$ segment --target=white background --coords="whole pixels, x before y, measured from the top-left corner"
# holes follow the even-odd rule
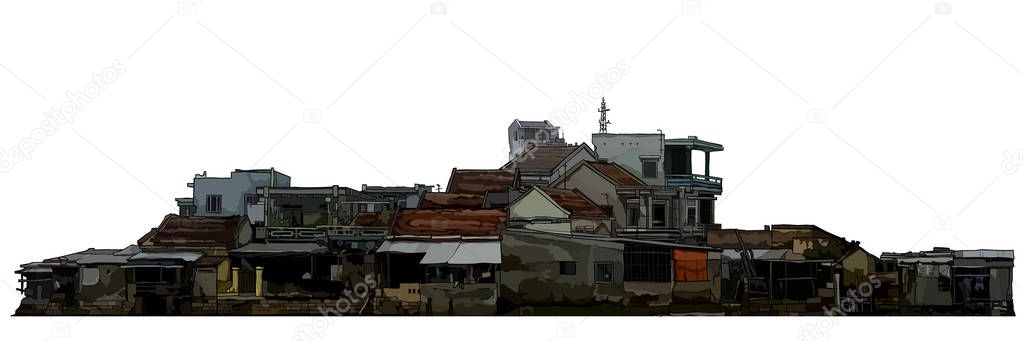
[[[764,224],[811,223],[862,243],[870,252],[920,250],[934,247],[1020,249],[1023,168],[1023,161],[1009,157],[1023,149],[1022,3],[1015,1],[963,1],[941,6],[932,1],[663,1],[634,4],[604,1],[522,1],[499,3],[448,0],[443,9],[429,1],[380,2],[364,1],[292,3],[205,0],[201,1],[5,2],[0,8],[0,142],[6,164],[1,177],[0,311],[13,312],[19,301],[16,271],[18,264],[93,247],[116,248],[130,244],[175,209],[173,198],[191,195],[186,185],[196,172],[225,177],[234,168],[274,167],[292,176],[295,186],[445,184],[451,168],[494,168],[507,160],[506,128],[512,119],[548,119],[563,127],[569,141],[586,142],[597,127],[596,103],[578,98],[619,62],[629,66],[627,75],[597,93],[608,97],[612,132],[665,132],[669,138],[695,135],[727,146],[712,159],[712,174],[726,179],[717,219],[728,228],[761,228]],[[532,340],[675,336],[803,338],[845,340],[886,335],[964,337],[978,333],[1019,331],[1015,319],[846,319],[837,321],[814,318],[721,319],[675,318],[380,318],[323,320],[255,317],[247,318],[3,318],[4,339],[203,338],[231,335],[291,340],[301,328],[323,329],[326,337],[486,338]],[[82,92],[98,73],[117,63],[126,71],[74,114],[74,123],[37,133],[50,110],[59,110],[69,91]],[[574,116],[556,113],[575,104],[585,109]],[[14,159],[15,149],[31,159]]]

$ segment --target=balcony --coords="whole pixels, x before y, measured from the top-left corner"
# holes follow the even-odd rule
[[[667,186],[672,187],[686,187],[695,191],[709,192],[715,194],[722,194],[723,181],[722,178],[704,175],[694,174],[668,174],[666,177]]]
[[[651,228],[631,227],[625,227],[619,228],[616,232],[618,236],[622,237],[642,239],[666,239],[689,238],[694,238],[701,239],[705,238],[706,230],[717,229],[721,229],[722,225],[718,224],[689,224],[676,227],[655,227]]]

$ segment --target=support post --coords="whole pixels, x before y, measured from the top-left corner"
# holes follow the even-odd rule
[[[231,268],[232,274],[232,283],[229,292],[237,293],[239,289],[239,270],[241,270],[237,267],[233,267]]]
[[[258,265],[255,269],[255,297],[262,297],[263,291],[262,285],[263,279],[263,273],[264,267]]]

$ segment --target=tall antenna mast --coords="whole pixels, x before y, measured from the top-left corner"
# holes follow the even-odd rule
[[[612,124],[607,119],[606,113],[612,109],[607,108],[605,99],[602,97],[601,107],[597,110],[601,114],[599,122],[599,133],[603,134],[607,132],[607,125]]]

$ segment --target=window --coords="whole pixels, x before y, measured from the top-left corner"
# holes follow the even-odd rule
[[[671,282],[672,250],[668,248],[643,245],[625,245],[623,254],[624,266],[624,271],[623,275],[625,281],[660,282]]]
[[[627,200],[626,215],[626,225],[628,226],[635,227],[639,225],[640,215],[639,203],[638,200]]]
[[[607,262],[598,262],[594,264],[594,282],[599,283],[613,283],[613,263]]]
[[[222,210],[222,195],[207,195],[206,200],[206,208],[207,212],[214,213],[220,213]]]
[[[613,206],[600,206],[601,210],[609,217],[613,219],[614,217],[614,210]]]
[[[698,222],[696,221],[697,215],[697,200],[687,200],[686,217],[686,222],[690,225],[694,225]]]
[[[657,178],[657,161],[642,161],[642,172],[644,178]]]
[[[667,217],[666,203],[661,202],[653,204],[653,218],[652,225],[655,227],[666,227]]]
[[[82,268],[81,273],[81,285],[86,286],[96,285],[99,281],[100,272],[98,268]]]
[[[560,263],[560,269],[559,273],[562,275],[575,275],[577,274],[576,267],[577,263],[575,262],[567,261],[558,262]]]
[[[248,205],[255,205],[259,203],[260,196],[255,194],[246,194],[245,197],[245,203]]]

